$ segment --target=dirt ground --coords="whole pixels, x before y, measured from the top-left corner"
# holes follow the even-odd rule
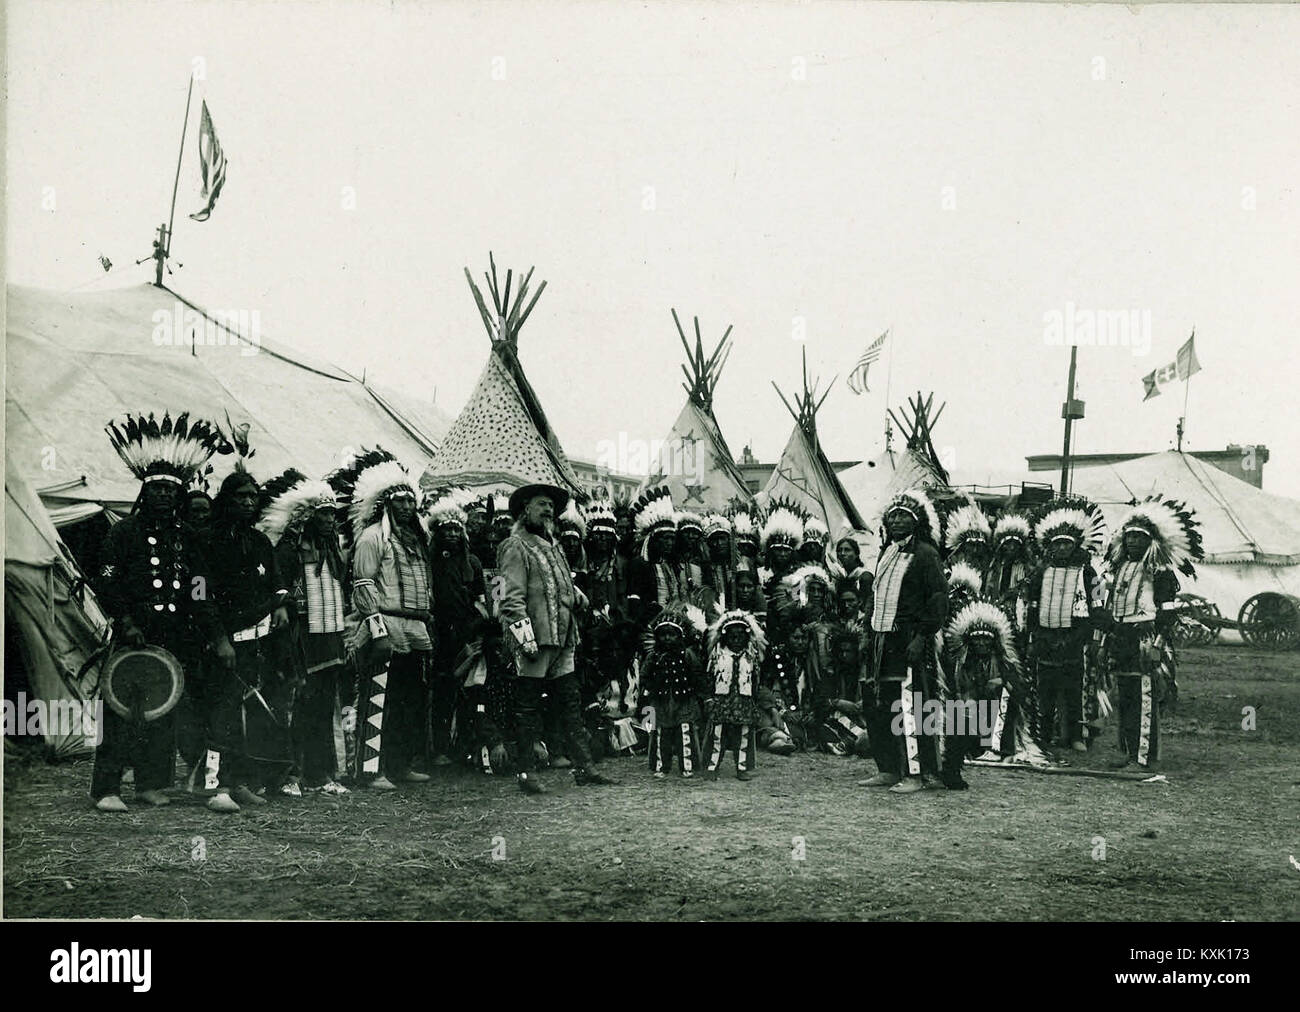
[[[1179,709],[1166,728],[1161,761],[1167,784],[969,768],[970,791],[897,796],[853,786],[874,770],[869,761],[810,755],[782,758],[761,754],[754,781],[654,781],[642,760],[618,759],[601,765],[622,786],[578,789],[565,771],[543,774],[552,794],[525,798],[508,780],[444,769],[429,783],[386,795],[355,792],[337,802],[318,796],[276,800],[261,810],[219,817],[185,796],[160,811],[134,806],[127,816],[97,814],[88,802],[89,760],[60,765],[6,760],[4,789],[4,916],[11,918],[455,919],[1300,920],[1300,823],[1300,653],[1265,654],[1242,647],[1219,646],[1182,652]],[[1091,763],[1099,768],[1112,755],[1110,735]],[[1254,707],[1257,730],[1243,730],[1243,707]]]

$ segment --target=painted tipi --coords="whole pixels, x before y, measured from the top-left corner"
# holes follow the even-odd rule
[[[450,486],[487,490],[516,488],[530,483],[547,483],[564,489],[581,498],[582,488],[524,372],[518,356],[518,335],[546,285],[544,281],[527,301],[532,267],[522,279],[512,302],[511,293],[513,272],[507,271],[504,287],[499,286],[494,260],[490,256],[490,273],[485,275],[492,302],[490,308],[467,268],[465,273],[491,343],[491,352],[473,393],[447,433],[420,480],[426,490]]]
[[[719,513],[734,504],[750,502],[752,496],[723,436],[713,411],[713,394],[730,350],[728,339],[732,328],[728,327],[712,354],[705,357],[698,318],[694,319],[695,345],[693,351],[676,313],[673,309],[672,315],[687,356],[687,364],[682,367],[688,381],[682,384],[688,396],[673,426],[651,464],[651,474],[643,489],[663,485],[670,488],[673,502],[682,508],[700,513],[712,512]]]
[[[803,360],[803,392],[794,395],[795,407],[791,405],[775,384],[778,395],[793,417],[795,424],[785,448],[760,496],[762,503],[783,499],[796,502],[813,516],[822,519],[830,532],[838,532],[846,526],[855,530],[866,530],[861,516],[844,488],[820,445],[816,428],[816,415],[831,387],[817,400],[815,383],[809,387],[805,350]]]

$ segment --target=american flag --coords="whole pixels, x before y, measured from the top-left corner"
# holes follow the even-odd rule
[[[865,392],[869,392],[867,385],[867,377],[869,366],[879,359],[889,331],[887,330],[868,346],[849,375],[846,380],[847,384],[854,393],[859,395]]]
[[[199,144],[202,184],[201,196],[206,202],[204,207],[190,216],[193,220],[202,222],[209,218],[226,178],[226,160],[215,132],[205,100],[202,104]]]

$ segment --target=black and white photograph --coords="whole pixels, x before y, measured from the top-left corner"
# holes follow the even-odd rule
[[[10,0],[5,5],[5,395],[3,919],[56,922],[953,922],[1022,928],[1029,962],[1086,965],[1101,983],[1251,984],[1247,943],[1176,940],[1158,926],[1300,920],[1300,284],[1300,8],[1292,5],[1098,3],[342,0]],[[31,970],[52,983],[147,983],[148,971],[71,935]],[[1103,953],[1026,927],[1144,923]],[[261,974],[328,964],[319,944],[303,964],[264,942]],[[912,960],[880,932],[880,958]]]

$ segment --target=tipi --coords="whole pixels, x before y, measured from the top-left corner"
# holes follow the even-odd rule
[[[803,357],[803,392],[794,396],[794,408],[773,382],[774,387],[794,419],[795,425],[782,455],[760,495],[764,504],[779,499],[794,501],[805,508],[810,514],[823,520],[832,535],[846,525],[855,530],[865,530],[861,515],[838,478],[820,445],[816,429],[816,414],[830,391],[831,387],[817,400],[815,383],[809,387],[805,349]]]
[[[732,329],[730,325],[710,356],[705,356],[698,317],[694,318],[695,346],[693,351],[674,308],[672,315],[687,356],[687,364],[682,367],[688,381],[683,384],[687,399],[652,465],[652,473],[641,490],[665,484],[670,490],[673,502],[683,508],[701,513],[720,512],[737,502],[746,504],[752,497],[744,478],[732,456],[713,412],[713,394],[730,350],[728,339]]]
[[[859,463],[841,474],[842,484],[855,504],[871,524],[876,523],[883,508],[896,494],[909,488],[944,486],[948,484],[949,476],[939,459],[932,442],[933,427],[942,412],[944,405],[932,413],[933,392],[924,399],[919,391],[914,399],[909,398],[907,408],[900,408],[897,415],[891,408],[889,414],[906,439],[903,451],[895,451],[889,445],[877,458]]]
[[[490,273],[485,275],[492,301],[490,310],[467,268],[466,275],[492,346],[488,361],[469,400],[451,426],[420,481],[425,490],[453,485],[486,490],[520,487],[534,482],[558,486],[581,498],[584,492],[527,378],[518,357],[518,334],[545,288],[545,281],[527,302],[532,267],[522,279],[512,301],[513,271],[507,271],[504,287],[499,286],[495,263],[490,254]]]

